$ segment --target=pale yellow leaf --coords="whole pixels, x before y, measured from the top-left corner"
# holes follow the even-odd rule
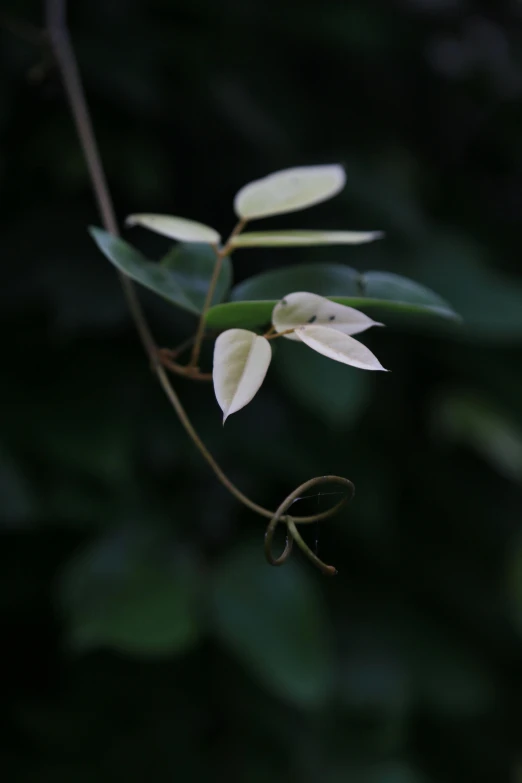
[[[368,232],[352,231],[308,231],[289,231],[259,232],[248,232],[240,234],[233,238],[231,245],[237,248],[260,247],[280,247],[324,245],[360,244],[370,242],[383,237],[383,232],[377,231]]]
[[[303,292],[296,292],[286,295],[274,308],[272,314],[272,325],[278,333],[308,325],[325,326],[348,335],[358,334],[374,326],[383,326],[363,313],[351,307],[340,304],[313,293]],[[299,339],[295,332],[284,336],[289,339],[294,340]]]
[[[252,219],[287,213],[306,208],[327,200],[341,191],[345,183],[345,172],[341,165],[328,165],[292,168],[280,171],[246,185],[238,192],[234,200],[234,208],[237,215],[244,219]]]
[[[213,381],[216,398],[224,414],[223,423],[229,415],[238,411],[251,401],[263,382],[271,360],[271,348],[268,340],[250,331],[242,329],[230,329],[220,334],[215,343],[213,365]]]
[[[299,327],[296,332],[301,341],[314,350],[323,355],[336,361],[362,369],[369,370],[386,370],[368,348],[350,336],[329,327],[310,325],[312,326]]]
[[[132,214],[125,221],[127,226],[134,226],[139,225],[164,236],[180,241],[188,242],[215,244],[219,244],[221,240],[219,233],[214,229],[198,222],[175,216],[156,214]]]

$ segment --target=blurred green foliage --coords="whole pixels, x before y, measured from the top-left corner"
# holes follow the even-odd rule
[[[119,218],[136,211],[179,213],[229,231],[234,193],[247,181],[287,166],[339,162],[346,166],[348,185],[340,196],[312,211],[266,222],[267,228],[384,229],[386,240],[358,247],[248,250],[236,256],[234,282],[290,264],[333,264],[405,275],[436,292],[465,319],[459,329],[396,322],[364,339],[391,373],[375,378],[313,357],[309,366],[285,357],[287,345],[276,346],[274,367],[256,400],[223,427],[210,387],[181,380],[176,385],[194,423],[233,480],[258,502],[274,508],[293,487],[315,475],[335,473],[352,478],[358,492],[348,511],[307,536],[340,574],[329,581],[298,558],[280,570],[265,565],[262,549],[264,523],[230,499],[201,460],[157,387],[130,322],[116,276],[87,233],[99,220],[59,79],[41,49],[11,30],[15,21],[39,25],[44,15],[39,0],[4,0],[0,20],[1,345],[3,380],[0,389],[0,603],[5,654],[0,768],[6,781],[41,783],[167,780],[289,781],[335,783],[508,783],[520,776],[522,621],[522,283],[519,254],[522,207],[522,4],[451,0],[301,0],[222,0],[99,0],[70,4],[73,34]],[[143,299],[160,345],[175,346],[192,332],[195,318],[143,290]],[[170,242],[138,230],[124,235],[150,258],[165,258]],[[320,493],[296,505],[296,513],[325,507],[333,498]]]

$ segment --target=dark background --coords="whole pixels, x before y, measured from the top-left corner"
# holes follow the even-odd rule
[[[348,185],[339,197],[312,210],[263,224],[293,228],[384,229],[386,241],[353,248],[245,251],[235,258],[235,280],[284,264],[324,260],[405,274],[439,292],[465,319],[457,334],[416,325],[376,330],[367,341],[391,374],[366,374],[281,345],[264,387],[251,405],[223,426],[210,386],[175,383],[198,429],[232,479],[256,501],[273,508],[298,484],[317,474],[336,473],[353,479],[358,492],[349,510],[307,536],[340,574],[328,580],[296,554],[290,565],[274,570],[262,558],[264,523],[226,494],[183,432],[148,367],[123,301],[116,274],[87,235],[87,225],[100,222],[59,79],[45,48],[27,40],[44,18],[40,2],[3,0],[0,19],[1,360],[0,409],[0,601],[2,644],[0,762],[3,780],[36,783],[189,780],[391,783],[515,782],[520,780],[520,701],[522,693],[522,282],[520,271],[522,200],[522,2],[503,0],[337,0],[93,0],[71,3],[71,27],[118,215],[146,211],[186,215],[228,232],[233,223],[232,198],[243,183],[287,166],[342,162]],[[194,322],[145,292],[144,300],[161,344],[175,345],[191,333]],[[139,230],[124,235],[156,257],[168,248],[168,242]],[[329,499],[318,495],[307,503],[322,509]]]

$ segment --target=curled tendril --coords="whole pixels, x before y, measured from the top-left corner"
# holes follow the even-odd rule
[[[286,497],[274,514],[269,523],[265,535],[264,547],[266,558],[270,564],[276,566],[284,564],[290,557],[294,540],[302,551],[324,574],[333,576],[338,572],[333,566],[325,564],[311,550],[302,538],[297,529],[298,524],[309,524],[322,521],[334,515],[353,498],[355,490],[353,483],[348,479],[334,475],[315,477],[302,484]],[[321,484],[332,483],[342,485],[347,490],[342,499],[330,509],[315,515],[295,518],[289,515],[284,516],[284,512],[305,492]],[[272,551],[273,539],[278,522],[286,523],[287,533],[285,547],[281,555],[275,557]]]

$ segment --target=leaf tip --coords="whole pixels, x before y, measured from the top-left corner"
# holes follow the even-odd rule
[[[103,230],[98,227],[93,225],[88,225],[87,230],[91,237],[96,238],[98,234]]]

